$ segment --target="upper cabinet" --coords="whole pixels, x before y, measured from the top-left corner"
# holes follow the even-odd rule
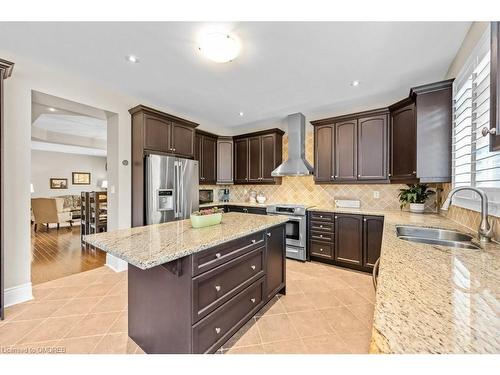
[[[217,137],[213,134],[197,130],[195,136],[195,151],[194,155],[195,159],[199,161],[199,184],[215,184],[217,179]]]
[[[314,163],[315,167],[314,178],[316,183],[415,183],[419,181],[423,183],[444,182],[451,181],[452,84],[453,79],[412,88],[409,97],[389,107],[314,121],[310,122],[314,127]]]
[[[235,183],[240,184],[248,183],[255,184],[270,184],[281,183],[281,179],[272,177],[271,172],[282,163],[282,137],[284,133],[281,129],[272,129],[264,131],[242,135],[234,137],[234,169]]]
[[[416,127],[415,106],[412,100],[407,99],[398,103],[391,107],[390,122],[390,141],[391,145],[390,154],[390,177],[391,181],[411,182],[416,176]]]
[[[314,178],[317,183],[353,183],[388,182],[387,176],[388,160],[388,109],[382,109],[320,120],[311,122],[314,127],[315,169]]]
[[[217,142],[217,184],[230,184],[234,183],[234,178],[233,169],[234,171],[233,158],[234,146],[232,137],[218,137]]]
[[[146,150],[151,151],[174,154],[182,157],[193,158],[195,150],[195,128],[199,125],[193,122],[171,115],[167,114],[145,106],[139,105],[129,110],[132,116],[132,123],[133,143],[138,147],[137,142],[141,142],[140,147]]]

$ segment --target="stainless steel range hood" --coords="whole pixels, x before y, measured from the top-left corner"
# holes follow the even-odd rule
[[[288,176],[305,176],[313,174],[313,168],[305,158],[305,116],[301,113],[290,114],[287,118],[288,128],[288,159],[275,169],[272,171],[271,175],[275,177]]]

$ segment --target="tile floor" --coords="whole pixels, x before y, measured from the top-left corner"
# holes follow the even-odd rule
[[[317,263],[303,263],[287,260],[287,295],[276,297],[228,341],[219,352],[231,354],[254,353],[367,353],[370,340],[374,300],[375,296],[369,275]],[[144,353],[127,335],[127,272],[116,273],[105,267],[96,269],[34,286],[34,300],[7,308],[5,320],[0,322],[0,353]]]

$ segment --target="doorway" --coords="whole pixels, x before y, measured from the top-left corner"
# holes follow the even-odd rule
[[[31,153],[31,278],[33,286],[39,284],[103,266],[106,260],[106,253],[85,244],[83,235],[107,231],[107,137],[108,119],[115,114],[100,109],[32,90]]]

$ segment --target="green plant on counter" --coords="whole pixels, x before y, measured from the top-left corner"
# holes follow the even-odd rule
[[[220,213],[222,213],[225,211],[221,208],[215,207],[211,208],[208,208],[193,212],[192,215],[198,216],[202,216]]]
[[[400,208],[402,209],[408,204],[415,203],[419,204],[420,203],[425,203],[429,196],[435,194],[435,191],[429,189],[428,185],[422,184],[407,184],[408,188],[406,189],[400,189],[400,193],[398,195],[399,200],[400,204]]]

